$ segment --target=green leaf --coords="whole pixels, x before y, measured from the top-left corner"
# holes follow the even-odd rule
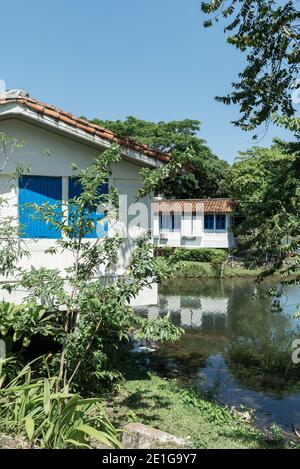
[[[44,410],[46,415],[50,414],[51,406],[50,391],[50,387],[49,380],[45,379],[44,380]]]
[[[91,449],[91,446],[85,443],[79,442],[78,440],[72,439],[68,439],[64,441],[67,443],[69,443],[74,446],[77,447],[88,449]]]
[[[33,437],[34,433],[35,425],[33,418],[31,416],[27,416],[25,419],[25,429],[29,440],[31,441]]]
[[[29,346],[31,341],[30,338],[26,337],[24,337],[23,340],[23,345],[24,347],[28,347]]]
[[[115,438],[109,435],[90,426],[85,424],[82,424],[77,427],[77,430],[82,432],[86,434],[95,439],[101,443],[110,447],[114,447],[115,446],[119,448],[121,448],[121,443]]]
[[[47,431],[44,437],[45,444],[46,442],[47,444],[53,432],[54,428],[54,424],[51,422]]]

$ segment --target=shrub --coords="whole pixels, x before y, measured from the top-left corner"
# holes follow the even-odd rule
[[[211,277],[215,277],[216,275],[210,263],[203,263],[187,261],[182,261],[177,264],[176,272],[175,270],[174,275],[175,278],[196,278]]]
[[[118,217],[119,198],[117,192],[112,186],[107,194],[99,190],[108,180],[112,164],[120,160],[121,156],[120,148],[114,145],[100,155],[87,168],[81,169],[73,164],[74,176],[80,188],[79,195],[68,200],[70,209],[67,216],[58,220],[56,210],[61,204],[28,204],[34,212],[34,217],[56,228],[63,236],[55,241],[54,246],[44,252],[48,255],[63,255],[68,251],[74,261],[63,270],[43,267],[20,271],[15,256],[9,258],[6,244],[0,246],[0,264],[5,270],[0,274],[12,277],[13,272],[16,280],[6,282],[6,289],[20,288],[26,291],[26,304],[19,308],[5,302],[0,309],[0,333],[6,341],[15,341],[20,354],[26,359],[35,345],[33,339],[47,342],[49,337],[51,357],[49,361],[52,376],[57,375],[56,392],[65,389],[80,389],[80,393],[85,395],[100,391],[102,384],[113,385],[121,378],[118,368],[124,342],[128,342],[133,333],[149,337],[152,333],[162,340],[176,340],[182,332],[173,326],[168,319],[157,321],[155,325],[146,318],[139,320],[130,305],[131,301],[143,289],[166,278],[169,270],[168,266],[161,266],[152,256],[152,248],[146,237],[135,240],[135,249],[125,268],[125,275],[121,277],[113,275],[116,270],[120,249],[123,242],[122,237],[117,235],[86,239],[95,229],[95,219],[94,214],[97,207],[105,205],[111,207],[97,228],[103,228],[103,223],[115,222]],[[157,179],[152,170],[148,175],[151,180],[143,179],[148,191]],[[99,276],[99,266],[103,266],[109,277],[105,280]]]
[[[225,260],[228,252],[224,249],[200,248],[174,248],[168,246],[164,247],[159,247],[155,249],[155,256],[162,256],[166,258],[171,258],[175,262],[183,261],[204,262],[213,262],[218,260],[220,261]]]
[[[211,262],[211,266],[214,273],[216,277],[222,277],[224,266],[224,259],[220,257],[221,258],[216,258]]]
[[[170,258],[174,253],[176,248],[175,248],[168,246],[161,247],[157,246],[155,246],[154,249],[154,257],[161,257]]]
[[[4,301],[0,303],[0,337],[6,338],[11,335],[13,343],[21,340],[23,347],[28,347],[33,336],[37,335],[46,336],[53,335],[57,332],[56,315],[48,313],[44,307],[35,303],[36,302],[30,300],[21,305],[15,305]]]
[[[78,394],[71,394],[67,388],[59,392],[55,390],[57,378],[50,377],[34,379],[30,365],[25,366],[15,378],[3,387],[1,385],[5,376],[5,368],[9,360],[0,361],[0,420],[1,430],[11,435],[25,437],[31,446],[54,449],[71,448],[90,448],[92,439],[107,447],[121,447],[116,435],[116,431],[104,415],[99,398],[82,399]]]

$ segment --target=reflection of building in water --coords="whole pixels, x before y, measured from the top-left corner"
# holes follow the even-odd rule
[[[200,328],[204,330],[221,330],[225,328],[226,324],[226,319],[228,308],[229,299],[224,297],[222,298],[214,298],[208,297],[177,295],[175,296],[159,295],[159,304],[156,306],[149,306],[147,311],[149,319],[154,319],[169,312],[175,323],[187,328]]]

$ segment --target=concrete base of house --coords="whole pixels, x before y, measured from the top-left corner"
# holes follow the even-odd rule
[[[144,287],[134,299],[129,303],[133,307],[137,307],[150,306],[157,305],[158,301],[158,286],[155,282],[149,287]],[[3,288],[5,285],[5,281],[2,284],[2,290],[0,290],[0,301],[6,301],[15,304],[21,304],[25,301],[23,300],[28,296],[28,292],[22,288],[18,288],[10,293],[10,292]]]

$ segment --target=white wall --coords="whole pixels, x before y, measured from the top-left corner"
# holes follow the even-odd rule
[[[226,248],[230,248],[234,246],[234,238],[230,228],[231,226],[231,214],[226,214],[226,222],[227,230],[204,230],[204,213],[200,214],[197,214],[193,222],[193,231],[192,228],[192,214],[185,214],[181,222],[181,230],[178,231],[164,230],[160,232],[159,227],[159,215],[154,213],[153,222],[153,235],[158,245],[165,245],[173,247],[185,247]]]
[[[24,147],[15,151],[13,161],[11,160],[6,164],[0,176],[0,196],[7,198],[9,206],[1,212],[1,217],[8,215],[13,216],[17,224],[18,214],[18,194],[16,189],[11,189],[9,184],[10,174],[14,172],[16,164],[27,164],[30,168],[30,174],[44,176],[59,176],[65,178],[66,183],[68,177],[74,175],[71,166],[74,162],[81,168],[87,167],[100,152],[96,149],[39,127],[16,119],[0,121],[0,131],[5,134],[25,143]],[[35,240],[25,239],[24,243],[31,254],[30,259],[23,258],[21,266],[25,268],[39,267],[58,268],[62,270],[73,262],[71,253],[65,253],[59,256],[47,255],[43,251],[55,244],[55,240],[39,239]],[[120,161],[113,164],[111,177],[109,183],[118,190],[120,195],[124,194],[128,195],[128,205],[134,201],[137,191],[142,185],[140,175],[141,166],[127,161]],[[115,274],[119,275],[123,274],[133,249],[133,241],[125,239],[119,252],[118,265]],[[143,201],[149,209],[151,203],[150,197]],[[0,167],[4,165],[3,155],[0,154]],[[143,233],[143,227],[137,231]],[[103,275],[105,273],[103,269],[99,273]],[[46,155],[46,151],[50,152],[51,156]],[[148,304],[153,303],[153,299],[150,299]],[[111,230],[112,235],[117,231]]]

